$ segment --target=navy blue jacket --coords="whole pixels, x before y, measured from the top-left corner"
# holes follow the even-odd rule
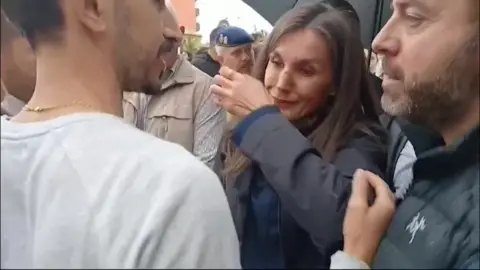
[[[373,136],[360,133],[338,152],[335,159],[330,163],[323,160],[322,155],[314,148],[309,140],[300,132],[274,107],[266,107],[252,113],[237,126],[233,138],[235,145],[251,160],[251,166],[233,179],[223,179],[225,188],[241,245],[243,268],[282,268],[291,269],[328,268],[331,254],[342,248],[343,242],[342,226],[346,205],[350,194],[352,177],[356,169],[361,168],[383,176],[386,161],[385,132],[378,128],[378,134]],[[222,171],[223,162],[220,154],[214,169],[218,172]]]

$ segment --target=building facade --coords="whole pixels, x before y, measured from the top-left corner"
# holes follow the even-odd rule
[[[188,34],[195,35],[200,29],[200,25],[197,21],[197,17],[199,14],[199,10],[196,6],[196,0],[172,0],[172,3],[178,14],[179,20],[181,26],[185,27],[185,33]]]

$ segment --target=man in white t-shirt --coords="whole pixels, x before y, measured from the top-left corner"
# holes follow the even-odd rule
[[[1,0],[1,7],[9,19],[23,31],[35,51],[37,63],[37,79],[34,94],[24,109],[11,119],[1,118],[1,268],[112,268],[221,268],[232,269],[239,268],[239,245],[232,219],[220,182],[212,171],[181,147],[146,134],[122,121],[122,89],[143,89],[142,85],[153,83],[164,68],[156,53],[163,42],[163,18],[167,11],[163,0],[44,0],[40,1],[20,0]]]

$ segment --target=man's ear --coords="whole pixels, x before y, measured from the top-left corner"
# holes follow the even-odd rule
[[[106,30],[107,26],[106,17],[108,1],[102,0],[75,0],[83,3],[80,8],[80,12],[79,16],[80,20],[85,27],[92,32],[102,32]]]

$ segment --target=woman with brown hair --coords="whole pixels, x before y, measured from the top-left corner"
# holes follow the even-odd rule
[[[382,176],[385,169],[386,151],[385,143],[386,135],[378,121],[378,104],[370,84],[358,26],[351,14],[339,11],[326,4],[322,3],[289,11],[277,22],[257,58],[253,78],[224,67],[215,78],[217,85],[211,86],[217,102],[234,116],[221,146],[215,168],[223,182],[241,244],[242,267],[246,268],[277,269],[329,268],[330,255],[342,248],[342,224],[354,172],[358,169],[364,169]]]

